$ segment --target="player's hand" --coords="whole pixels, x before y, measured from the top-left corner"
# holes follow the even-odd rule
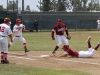
[[[13,42],[13,40],[10,41]]]
[[[55,40],[54,36],[52,36],[52,40]]]
[[[66,37],[69,41],[71,38],[71,36],[69,35]]]

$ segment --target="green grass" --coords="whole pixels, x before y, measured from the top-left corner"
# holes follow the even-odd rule
[[[29,66],[27,67],[28,66],[16,65],[1,65],[0,63],[0,75],[90,75],[92,74],[81,72],[82,71],[68,70],[56,70],[45,68],[38,68]]]
[[[27,42],[27,46],[29,50],[36,51],[53,51],[53,50],[57,43],[56,44],[56,40],[52,40],[51,36],[51,32],[37,32],[39,33],[33,32],[31,32],[27,33],[29,32],[25,32],[24,31],[23,36],[26,40]],[[86,41],[88,36],[92,36],[92,42],[91,40],[93,48],[95,45],[98,45],[96,44],[100,42],[99,40],[99,36],[100,38],[99,32],[95,31],[72,31],[74,32],[69,32],[69,33],[71,36],[71,40],[69,40],[70,47],[77,50],[87,50],[87,45]],[[22,42],[17,42],[8,49],[11,51],[15,50],[16,52],[16,50],[21,51],[23,50],[23,46]],[[61,49],[64,43],[60,46],[59,50],[63,50]]]

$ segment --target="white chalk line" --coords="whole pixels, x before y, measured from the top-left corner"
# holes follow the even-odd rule
[[[51,59],[60,61],[71,62],[79,63],[86,64],[96,65],[100,66],[100,63],[96,63],[86,62],[73,60],[69,60],[63,59],[51,58]]]
[[[21,59],[32,60],[38,60],[36,59],[28,58],[24,57],[12,56],[7,56],[10,57]]]

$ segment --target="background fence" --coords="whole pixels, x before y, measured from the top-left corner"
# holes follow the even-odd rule
[[[91,12],[93,13],[89,12],[40,12],[42,13],[38,12],[23,12],[22,15],[22,19],[25,25],[26,25],[26,29],[31,30],[33,30],[33,24],[34,20],[37,20],[39,24],[39,29],[41,30],[48,29],[52,29],[53,27],[56,23],[58,18],[61,18],[62,19],[62,23],[63,21],[67,26],[69,29],[76,29],[74,30],[79,29],[96,29],[97,27],[97,23],[96,22],[99,16],[100,12]]]

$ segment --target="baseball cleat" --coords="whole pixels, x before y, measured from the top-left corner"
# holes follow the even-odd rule
[[[25,53],[30,51],[26,49],[25,52]]]
[[[56,52],[54,51],[52,53],[55,57]]]
[[[9,64],[9,61],[7,60],[1,60],[1,64]]]
[[[97,44],[100,46],[100,43]]]
[[[91,36],[89,36],[86,42],[88,43],[91,39]]]

